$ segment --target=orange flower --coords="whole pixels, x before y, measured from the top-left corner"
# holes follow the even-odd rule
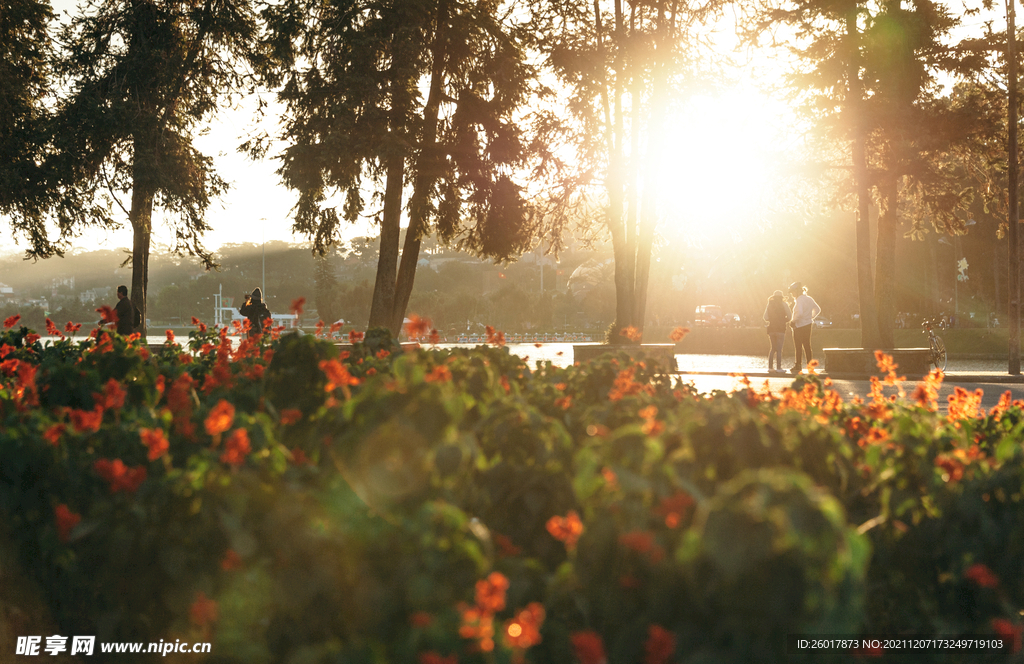
[[[166,343],[171,344],[175,343],[175,333],[170,329],[165,330]]]
[[[120,409],[123,407],[127,392],[116,379],[110,378],[104,386],[101,405],[106,409]]]
[[[98,431],[102,422],[103,412],[102,405],[97,405],[93,411],[85,411],[77,409],[72,409],[69,411],[72,427],[77,433],[94,433]]]
[[[619,335],[624,337],[633,342],[639,342],[642,338],[642,332],[634,326],[629,326],[619,331]]]
[[[52,336],[62,337],[64,336],[56,325],[52,320],[47,317],[45,320],[46,332]]]
[[[115,310],[106,305],[104,305],[94,311],[99,312],[101,317],[100,324],[114,323],[118,322],[118,316]]]
[[[364,333],[353,330],[349,332],[349,342],[353,344],[361,342],[364,338]]]
[[[235,409],[232,404],[221,398],[218,403],[213,407],[204,422],[204,427],[207,433],[211,436],[216,436],[228,430],[232,425],[235,414]]]
[[[74,334],[76,332],[81,328],[81,324],[77,324],[70,321],[69,320],[66,324],[64,329],[66,333],[70,334]]]
[[[200,333],[205,333],[208,327],[199,319],[193,316],[191,319],[191,324],[197,327]]]
[[[202,628],[206,627],[208,624],[216,621],[218,616],[218,608],[216,602],[206,597],[205,593],[199,591],[189,609],[189,617],[191,622],[195,625]]]
[[[9,317],[5,319],[4,324],[4,329],[9,329],[17,325],[21,318],[20,314],[16,314]]]
[[[325,323],[323,320],[318,320],[318,321],[315,327],[315,336],[318,338],[322,337],[324,333]]]
[[[150,461],[155,460],[166,454],[169,448],[169,443],[165,436],[163,429],[159,428],[154,429],[140,428],[139,432],[142,442],[146,445],[149,450],[148,457]]]
[[[572,395],[566,395],[555,400],[554,405],[564,410],[568,410],[572,404]]]
[[[540,628],[545,618],[545,611],[542,604],[538,602],[531,602],[526,607],[505,623],[504,630],[505,639],[510,647],[525,649],[541,642]]]
[[[340,331],[343,326],[343,322],[335,322],[330,326],[329,331],[332,336],[337,332]]]
[[[475,591],[475,600],[478,607],[489,613],[495,613],[505,608],[505,593],[509,586],[508,578],[499,572],[493,572],[486,578],[476,582]]]
[[[228,549],[222,558],[220,564],[222,570],[230,572],[241,568],[243,564],[242,558],[237,552],[232,549]]]
[[[242,427],[233,431],[228,438],[225,444],[225,450],[221,456],[219,461],[235,466],[241,466],[245,461],[245,456],[251,451],[250,442],[247,430]]]
[[[948,409],[947,420],[959,429],[961,425],[959,420],[966,419],[975,419],[984,416],[984,411],[980,406],[983,395],[983,391],[979,388],[972,393],[959,386],[954,386],[954,393],[948,396],[949,405]]]
[[[428,342],[432,345],[438,345],[441,341],[440,335],[438,329],[431,329],[430,333],[428,337]]]
[[[658,625],[654,624],[649,627],[648,632],[648,638],[644,646],[645,651],[644,664],[667,664],[670,660],[675,650],[675,635],[671,632]]]
[[[478,640],[480,649],[485,652],[491,652],[494,648],[494,640],[493,615],[477,607],[468,607],[464,605],[460,605],[462,622],[459,631],[460,637]]]
[[[644,391],[652,393],[653,389],[650,385],[646,386],[634,380],[636,367],[630,367],[619,372],[608,395],[609,400],[616,401],[621,399],[626,396],[634,395]]]
[[[690,331],[690,328],[679,327],[675,327],[669,336],[670,340],[676,343],[680,342]]]
[[[324,372],[328,379],[325,389],[326,392],[333,392],[337,387],[341,387],[348,396],[348,385],[359,385],[359,379],[352,376],[341,362],[333,360],[322,360],[319,364],[320,369]]]
[[[429,331],[432,327],[429,319],[422,318],[416,314],[410,314],[408,317],[409,322],[405,323],[404,327],[406,333],[413,341],[427,335]]]
[[[147,469],[143,466],[129,467],[125,465],[121,459],[110,460],[105,458],[97,460],[94,464],[94,469],[98,475],[109,483],[109,493],[115,493],[123,491],[133,494],[147,477]]]
[[[55,446],[59,444],[60,439],[67,427],[64,424],[53,424],[47,428],[42,437],[50,444]]]
[[[662,498],[656,512],[663,517],[667,527],[672,528],[678,527],[684,515],[695,502],[693,498],[687,493],[682,491],[678,491],[671,496]]]
[[[303,313],[306,300],[306,297],[299,297],[292,301],[289,309],[291,313],[297,316],[301,315]]]
[[[858,445],[862,447],[879,444],[889,439],[889,433],[883,429],[871,426],[869,429],[866,436],[862,438],[858,441]]]
[[[68,542],[70,534],[73,529],[82,519],[81,515],[71,511],[66,504],[62,504],[57,505],[54,509],[55,518],[58,537],[61,542]]]
[[[983,588],[997,588],[999,585],[999,579],[987,566],[981,563],[975,563],[968,568],[964,573],[964,577]]]
[[[557,516],[552,516],[546,523],[546,528],[551,535],[556,539],[563,542],[568,550],[573,550],[577,542],[584,530],[584,526],[578,515],[574,510],[570,510],[565,517]]]
[[[282,425],[290,425],[302,420],[302,414],[301,410],[293,408],[288,408],[286,409],[282,409],[280,413],[280,421]]]
[[[599,634],[593,631],[588,630],[571,633],[570,638],[576,658],[580,664],[607,664],[607,658],[602,640]]]
[[[446,382],[452,380],[452,375],[447,366],[441,365],[437,365],[424,377],[425,382]]]
[[[962,462],[950,455],[945,454],[941,454],[936,456],[934,464],[945,471],[943,475],[943,480],[947,482],[955,482],[961,480],[964,474],[964,466]]]
[[[499,346],[504,346],[506,342],[504,333],[490,326],[486,326],[485,330],[487,338],[487,343]]]

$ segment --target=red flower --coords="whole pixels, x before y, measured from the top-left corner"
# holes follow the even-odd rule
[[[41,338],[40,335],[33,333],[28,333],[24,338],[25,343],[28,347],[34,344]]]
[[[670,497],[662,498],[656,512],[663,517],[667,527],[672,528],[678,527],[684,515],[690,507],[694,505],[694,500],[689,494],[682,491],[678,491]]]
[[[5,319],[4,324],[4,328],[7,329],[11,328],[17,325],[21,318],[20,314],[16,314],[9,317]]]
[[[452,379],[452,375],[447,366],[441,365],[437,365],[424,377],[425,382],[447,382]]]
[[[427,335],[431,327],[430,319],[422,318],[416,314],[410,314],[408,318],[409,322],[405,323],[404,327],[407,335],[414,340]]]
[[[239,428],[232,432],[225,444],[225,452],[220,456],[220,461],[235,466],[239,466],[243,464],[245,460],[245,456],[250,452],[250,442],[247,430],[243,428]]]
[[[565,517],[557,516],[552,516],[546,523],[546,528],[551,535],[556,539],[565,543],[566,548],[570,551],[574,549],[579,538],[584,531],[584,527],[577,513],[571,510]]]
[[[638,553],[649,553],[655,547],[654,537],[652,533],[645,531],[633,531],[619,535],[619,542],[626,547]]]
[[[301,421],[302,417],[302,413],[301,410],[293,408],[288,408],[286,409],[282,409],[280,413],[280,421],[282,425],[289,425]]]
[[[116,493],[121,490],[133,494],[147,477],[147,469],[143,466],[127,467],[120,458],[112,461],[108,459],[99,459],[94,464],[94,469],[100,477],[106,480],[109,484],[110,493]]]
[[[141,440],[147,447],[149,451],[148,458],[150,461],[155,460],[166,454],[169,448],[169,443],[165,436],[163,429],[158,428],[154,429],[140,428],[139,432]]]
[[[166,343],[174,343],[175,339],[175,334],[170,328],[165,331]]]
[[[648,638],[645,644],[645,653],[644,664],[666,664],[670,659],[675,649],[675,637],[672,633],[660,626],[655,624],[650,626],[648,632]]]
[[[1024,627],[1015,624],[1008,620],[1000,618],[992,619],[992,626],[997,635],[1006,640],[1010,641],[1012,652],[1017,653],[1021,648],[1021,638]]]
[[[101,399],[101,403],[104,409],[120,409],[123,407],[127,392],[116,379],[110,378],[105,385]]]
[[[54,510],[56,525],[58,536],[61,542],[68,542],[70,533],[73,529],[82,519],[81,515],[71,511],[66,504],[57,504]]]
[[[46,317],[45,322],[47,333],[52,336],[56,336],[63,337],[63,335],[59,329],[54,322],[50,319]]]
[[[353,330],[349,332],[349,342],[353,344],[361,342],[364,338],[364,333]]]
[[[997,588],[999,585],[999,579],[987,566],[981,563],[977,563],[970,566],[964,573],[964,577],[970,580],[982,588]]]
[[[290,307],[290,312],[295,315],[298,316],[302,314],[304,310],[304,306],[306,301],[306,297],[299,297],[292,301]]]
[[[69,411],[72,427],[77,433],[94,433],[98,431],[102,422],[103,410],[102,405],[97,405],[93,411],[85,411],[78,409],[72,409]]]
[[[324,372],[328,379],[328,383],[325,386],[325,391],[331,392],[338,387],[342,387],[345,391],[349,385],[359,385],[359,379],[352,376],[341,362],[333,360],[322,360],[319,364],[320,369]]]
[[[228,430],[232,425],[235,413],[234,406],[222,398],[210,412],[204,422],[204,426],[207,433],[211,436],[216,436]]]
[[[205,627],[210,623],[216,621],[218,616],[218,608],[216,602],[206,597],[205,593],[199,592],[189,609],[189,617],[191,622],[198,627]]]
[[[50,444],[56,446],[59,442],[61,437],[66,429],[65,424],[53,424],[47,428],[43,435],[44,439]]]
[[[64,329],[66,333],[70,334],[74,334],[76,332],[81,328],[81,324],[77,324],[70,321],[69,320],[66,324]]]
[[[242,567],[243,563],[241,556],[237,552],[232,549],[228,549],[222,558],[220,564],[222,570],[231,572]]]
[[[504,332],[496,330],[490,326],[486,326],[485,330],[487,338],[487,343],[499,346],[504,346],[506,342],[505,339]]]
[[[100,324],[113,323],[118,322],[118,316],[115,310],[105,304],[96,310],[101,316]]]
[[[607,658],[602,639],[596,632],[588,630],[572,633],[570,636],[570,640],[573,646],[574,652],[579,664],[607,664]]]
[[[437,329],[431,329],[430,333],[428,337],[428,342],[432,345],[438,345],[441,341],[439,333]]]

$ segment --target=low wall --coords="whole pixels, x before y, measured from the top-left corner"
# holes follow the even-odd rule
[[[824,348],[824,370],[830,377],[847,378],[867,378],[873,375],[883,377],[878,368],[874,351],[857,348]],[[924,376],[931,370],[930,359],[930,350],[926,348],[899,348],[888,352],[898,366],[898,374],[909,376]]]
[[[573,362],[588,362],[608,353],[626,352],[634,359],[650,359],[658,362],[662,366],[674,372],[677,368],[675,359],[676,349],[674,344],[669,343],[663,344],[621,345],[595,344],[573,344]]]

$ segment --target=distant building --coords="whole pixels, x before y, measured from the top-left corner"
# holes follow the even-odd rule
[[[87,290],[79,293],[79,299],[81,303],[101,301],[111,299],[113,290],[112,287],[106,286],[108,287],[99,287]]]
[[[12,299],[14,296],[14,290],[12,287],[2,283],[0,283],[0,299]]]

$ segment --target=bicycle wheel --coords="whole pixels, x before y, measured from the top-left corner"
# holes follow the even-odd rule
[[[932,336],[930,340],[931,356],[932,364],[938,369],[944,371],[946,366],[947,358],[947,353],[943,341],[938,336]]]

